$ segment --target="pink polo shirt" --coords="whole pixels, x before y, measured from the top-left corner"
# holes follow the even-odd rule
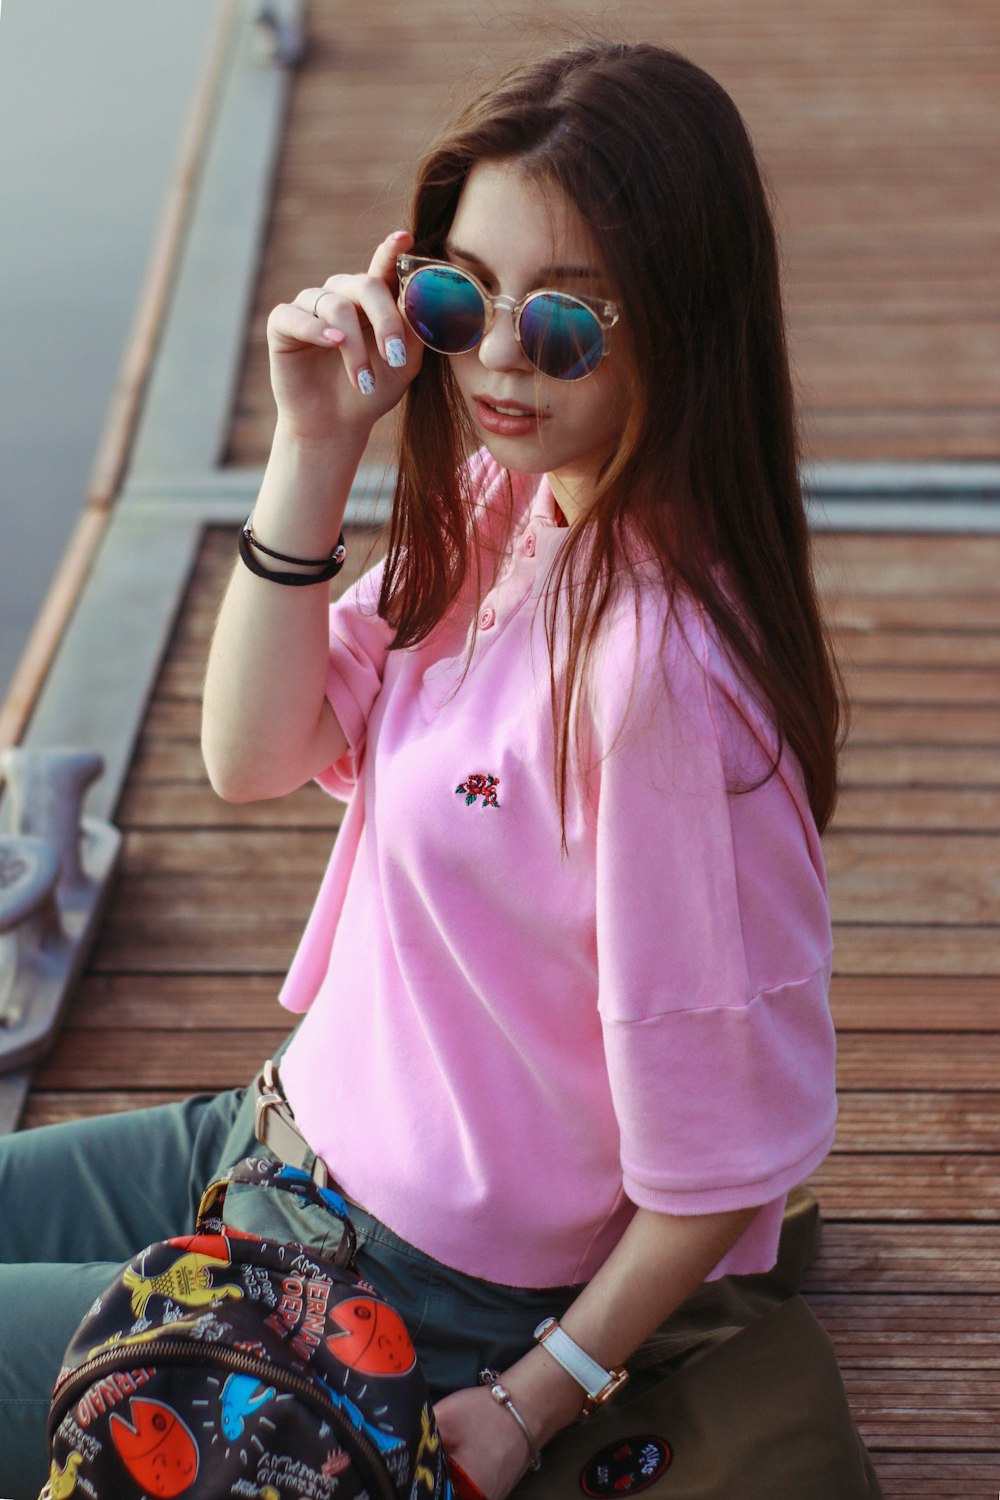
[[[515,1286],[556,1286],[590,1279],[623,1233],[636,1205],[680,1215],[764,1205],[714,1274],[761,1271],[773,1264],[785,1196],[829,1151],[835,1122],[834,1039],[828,1004],[832,942],[821,848],[797,767],[786,751],[773,778],[749,793],[775,735],[768,719],[738,678],[701,610],[680,601],[662,649],[663,586],[644,588],[639,619],[628,594],[608,625],[586,718],[589,770],[571,779],[564,854],[553,776],[553,735],[542,605],[547,573],[564,541],[547,481],[514,476],[515,522],[509,560],[481,602],[469,671],[470,610],[461,606],[419,647],[389,653],[389,631],[375,613],[378,568],[332,607],[328,695],[351,747],[319,780],[350,806],[281,998],[305,1017],[282,1063],[282,1077],[302,1130],[351,1196],[424,1252],[469,1274]],[[472,460],[489,534],[505,501],[501,472],[484,453]]]

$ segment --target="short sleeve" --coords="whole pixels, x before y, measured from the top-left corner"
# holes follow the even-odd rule
[[[348,740],[348,749],[337,761],[316,777],[317,782],[332,795],[345,800],[350,796],[356,783],[365,744],[369,714],[382,686],[387,656],[392,638],[391,627],[376,613],[384,563],[379,562],[331,606],[329,621],[329,658],[326,695]]]
[[[620,1129],[624,1190],[637,1205],[667,1213],[708,1213],[768,1204],[775,1243],[783,1195],[821,1162],[832,1141],[835,1113],[834,1035],[828,1004],[831,952],[828,905],[819,842],[797,768],[786,752],[775,774],[754,790],[744,790],[766,770],[775,735],[766,715],[742,689],[724,654],[694,607],[680,610],[662,641],[663,603],[642,606],[636,672],[636,618],[617,632],[600,668],[594,703],[599,759],[596,831],[599,1007],[613,1100]]]

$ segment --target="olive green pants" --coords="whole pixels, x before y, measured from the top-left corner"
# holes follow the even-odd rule
[[[90,1305],[133,1253],[157,1240],[190,1231],[206,1184],[243,1156],[264,1153],[253,1137],[253,1091],[238,1090],[158,1108],[53,1126],[0,1138],[0,1495],[6,1500],[34,1500],[48,1473],[45,1426],[50,1394],[71,1334]],[[712,1500],[766,1496],[768,1500],[836,1500],[880,1495],[850,1418],[828,1341],[797,1297],[788,1304],[806,1317],[788,1319],[776,1346],[755,1351],[753,1331],[790,1298],[815,1241],[815,1206],[787,1220],[778,1267],[766,1277],[732,1278],[705,1286],[635,1357],[629,1397],[648,1406],[617,1406],[633,1425],[657,1417],[671,1447],[669,1497]],[[473,1383],[480,1368],[504,1368],[530,1347],[533,1329],[546,1314],[560,1316],[579,1290],[571,1287],[534,1290],[498,1286],[447,1268],[401,1240],[379,1221],[358,1210],[359,1270],[405,1317],[434,1396]],[[725,1468],[716,1487],[684,1491],[674,1482],[688,1464],[701,1476],[711,1475],[728,1435],[740,1429],[730,1404],[720,1425],[699,1431],[699,1414],[711,1411],[712,1400],[675,1389],[667,1402],[669,1422],[662,1417],[664,1380],[687,1382],[701,1369],[701,1383],[756,1409],[761,1392],[756,1359],[764,1358],[774,1399],[765,1424],[752,1429],[762,1487],[752,1488],[746,1476]],[[283,1195],[234,1188],[227,1199],[226,1216],[232,1226],[322,1250],[339,1231],[326,1212]],[[548,1448],[542,1474],[518,1488],[526,1496],[581,1495],[580,1470],[608,1425],[604,1413],[562,1435]],[[804,1361],[820,1377],[803,1384],[799,1367]],[[684,1420],[693,1433],[681,1439],[680,1414],[692,1408]],[[827,1480],[832,1466],[840,1474],[839,1489]],[[746,1369],[729,1351],[750,1356]]]

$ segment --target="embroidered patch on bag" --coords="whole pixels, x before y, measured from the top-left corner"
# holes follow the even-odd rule
[[[663,1438],[647,1434],[642,1434],[617,1440],[599,1451],[587,1464],[580,1476],[580,1487],[583,1495],[595,1497],[611,1497],[636,1494],[651,1487],[667,1470],[672,1460],[672,1450]]]
[[[500,778],[489,774],[473,774],[468,777],[466,781],[456,788],[456,794],[464,794],[467,807],[473,805],[480,796],[483,798],[481,806],[499,808],[500,804],[497,799],[497,788],[500,782]]]

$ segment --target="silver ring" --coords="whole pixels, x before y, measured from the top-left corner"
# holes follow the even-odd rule
[[[313,304],[312,315],[317,318],[319,317],[317,310],[320,302],[324,296],[333,294],[332,289],[323,289],[318,294]]]

